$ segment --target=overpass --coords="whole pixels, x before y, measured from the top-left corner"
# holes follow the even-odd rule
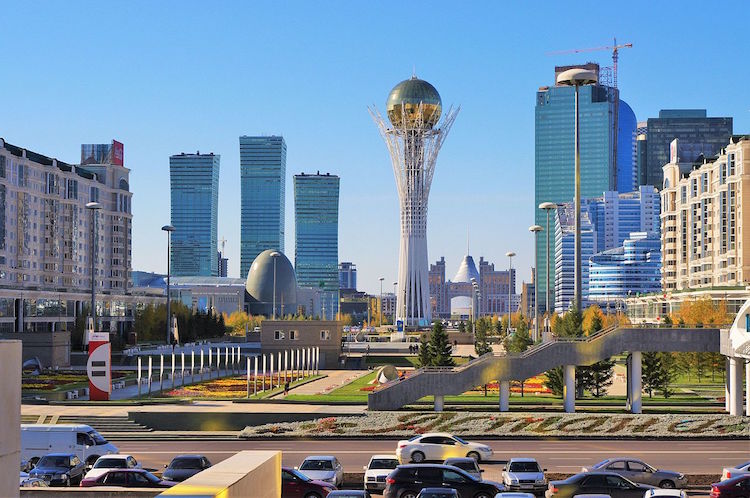
[[[368,410],[396,410],[425,396],[433,395],[435,399],[435,411],[443,411],[444,396],[460,394],[478,386],[495,381],[499,382],[500,392],[499,407],[501,412],[509,409],[510,380],[522,381],[557,367],[564,367],[564,406],[566,412],[573,412],[575,408],[575,366],[585,366],[629,351],[628,366],[628,399],[631,412],[642,413],[641,352],[722,352],[722,331],[717,328],[668,328],[656,326],[621,326],[604,329],[589,337],[573,338],[558,338],[533,346],[519,354],[507,354],[489,353],[458,367],[428,367],[417,370],[413,375],[384,384],[368,395]],[[740,389],[740,401],[742,385],[740,377],[739,388],[735,382],[733,393]],[[731,362],[745,361],[730,357]]]

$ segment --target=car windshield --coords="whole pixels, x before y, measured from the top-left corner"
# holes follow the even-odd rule
[[[153,483],[157,483],[161,481],[161,479],[157,477],[153,474],[149,472],[143,472],[142,475],[146,477],[149,481]]]
[[[68,467],[70,459],[70,457],[64,456],[45,456],[40,459],[37,466],[40,467]]]
[[[314,460],[305,460],[300,467],[300,470],[317,471],[333,470],[333,462],[329,460]]]
[[[592,466],[592,468],[600,468],[607,464],[611,460],[607,459],[606,459]]]
[[[416,435],[408,439],[408,441],[414,441],[422,437],[422,435]]]
[[[101,458],[97,460],[93,468],[126,468],[127,464],[126,460],[121,458]]]
[[[537,462],[527,462],[512,462],[509,468],[510,472],[533,472],[535,473],[540,472],[539,466],[538,466]]]
[[[202,467],[200,458],[175,458],[170,465],[170,468],[175,469],[201,469]]]
[[[92,430],[93,431],[91,431],[87,433],[94,441],[96,445],[104,445],[109,443],[97,432]]]
[[[476,472],[476,464],[472,461],[460,461],[462,462],[457,462],[449,464],[463,470],[472,472]]]
[[[453,436],[453,438],[462,444],[466,445],[468,442],[456,436]]]
[[[742,468],[750,466],[750,461],[747,461],[737,466],[736,468]]]
[[[372,459],[368,468],[373,470],[378,469],[395,469],[399,464],[398,460],[394,459]]]

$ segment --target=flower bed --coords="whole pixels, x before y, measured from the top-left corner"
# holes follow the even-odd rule
[[[614,414],[540,414],[507,413],[414,412],[371,412],[363,416],[330,417],[313,421],[270,424],[245,427],[240,437],[267,437],[279,434],[298,437],[369,436],[373,435],[406,436],[428,432],[446,431],[467,437],[552,437],[570,436],[620,438],[637,437],[668,438],[747,438],[750,430],[750,417],[733,417],[725,415],[684,415],[668,414],[646,415]]]
[[[204,382],[181,387],[164,392],[163,395],[170,397],[211,398],[245,398],[247,394],[247,380],[246,376],[208,380]],[[261,376],[255,377],[251,376],[250,382],[250,390],[253,391],[253,382],[255,382],[259,393],[265,384],[265,390],[272,389],[270,376],[265,377]],[[274,375],[274,387],[277,387],[278,379]]]
[[[88,376],[79,372],[69,371],[59,371],[54,373],[44,373],[37,375],[26,375],[22,376],[22,390],[37,391],[50,391],[69,388],[73,386],[88,383]],[[126,374],[122,372],[112,372],[112,378],[113,380],[125,377]]]

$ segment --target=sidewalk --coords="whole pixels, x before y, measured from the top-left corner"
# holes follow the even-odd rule
[[[361,371],[359,370],[354,371],[350,370],[329,370],[320,372],[327,376],[318,380],[307,383],[292,390],[293,394],[311,395],[320,394],[324,394],[332,390],[347,384],[372,372],[368,370]]]

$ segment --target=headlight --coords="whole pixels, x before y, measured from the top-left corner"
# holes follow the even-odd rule
[[[544,483],[545,481],[545,479],[543,478],[538,478],[537,480],[536,478],[536,483]]]
[[[685,475],[682,473],[681,472],[678,476],[678,479],[681,480],[685,479]]]

